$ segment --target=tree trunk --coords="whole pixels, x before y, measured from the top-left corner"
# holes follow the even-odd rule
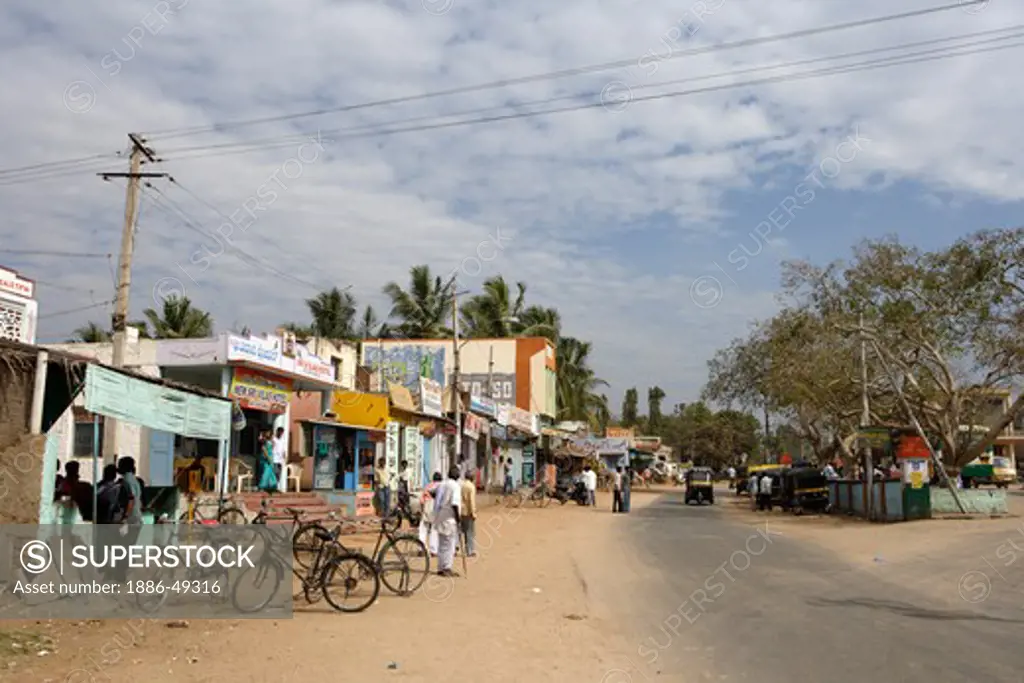
[[[1022,392],[1000,419],[995,424],[991,425],[986,435],[978,442],[961,453],[957,452],[953,466],[961,467],[977,458],[988,448],[992,446],[1004,429],[1013,423],[1017,416],[1024,411],[1024,392]]]

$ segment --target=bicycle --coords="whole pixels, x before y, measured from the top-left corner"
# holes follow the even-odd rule
[[[152,581],[155,586],[162,586],[164,590],[145,591],[128,589],[130,594],[134,591],[136,603],[140,610],[148,614],[153,614],[165,605],[172,592],[171,586],[180,586],[183,594],[191,593],[195,595],[220,596],[225,599],[230,581],[230,576],[226,568],[215,563],[209,567],[195,566],[186,567],[180,578],[176,577],[182,568],[178,567],[159,567],[150,575],[142,575],[146,578],[134,578],[130,583]],[[186,535],[199,534],[203,536],[202,541],[207,541],[213,535],[208,526],[184,526]],[[177,545],[182,535],[175,526],[170,526],[169,536],[161,546]],[[151,528],[156,529],[167,522],[159,522]],[[204,590],[199,590],[201,584]]]
[[[426,546],[417,535],[410,533],[398,533],[406,514],[398,509],[381,519],[376,543],[370,555],[385,587],[396,595],[409,596],[421,587],[430,571],[430,555]],[[346,528],[345,524],[338,524],[333,531],[329,531],[321,524],[314,522],[302,526],[293,536],[293,552],[299,565],[305,564],[299,557],[309,553],[316,553],[324,543],[332,542],[351,552],[339,539]],[[352,525],[347,525],[350,530]]]
[[[191,524],[207,524],[211,523],[228,524],[245,524],[245,513],[237,506],[223,500],[199,499],[191,509]],[[189,510],[185,510],[178,518],[178,523],[189,524]],[[208,507],[217,505],[216,515],[210,516],[202,512],[203,506]]]
[[[322,597],[336,610],[349,613],[362,612],[375,602],[379,594],[381,580],[375,564],[367,556],[346,549],[332,537],[331,533],[320,529],[316,534],[320,543],[311,564],[304,572],[292,567],[292,574],[300,580],[304,597],[309,604],[316,604]],[[232,589],[232,602],[239,611],[251,613],[263,609],[272,600],[284,578],[284,568],[288,563],[278,552],[272,544],[268,544],[257,566],[244,569]],[[256,591],[272,576],[273,580],[272,589],[263,601],[243,607],[239,590],[243,585],[243,581],[251,571]],[[370,580],[371,586],[369,598],[358,603],[353,607],[345,606],[329,589],[339,577],[344,590],[343,597],[348,597],[363,582]]]

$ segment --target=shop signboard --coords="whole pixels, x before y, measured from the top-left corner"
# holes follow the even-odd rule
[[[504,427],[508,426],[510,423],[510,413],[512,406],[502,403],[498,403],[496,410],[496,417],[498,424]]]
[[[281,342],[275,338],[265,339],[251,337],[247,338],[234,335],[228,335],[227,342],[227,360],[249,362],[280,368],[282,356],[281,349]]]
[[[402,385],[411,391],[420,391],[419,379],[423,377],[434,380],[443,388],[445,384],[445,346],[439,346],[407,343],[376,345],[368,343],[363,346],[363,365],[371,368],[374,375],[383,374],[385,381]]]
[[[912,458],[903,460],[904,468],[904,482],[913,488],[918,489],[922,488],[929,479],[928,474],[928,460],[920,458]]]
[[[508,425],[520,431],[528,434],[533,433],[533,419],[531,413],[516,406],[509,406],[508,421]]]
[[[421,404],[421,412],[427,415],[438,417],[443,417],[443,390],[441,384],[428,377],[419,377],[419,392]]]
[[[401,424],[393,421],[388,423],[386,430],[385,453],[385,465],[389,475],[397,475],[398,469],[398,461],[401,445]]]
[[[535,478],[536,454],[535,445],[529,444],[523,447],[522,454],[522,480],[524,484],[533,485]]]
[[[460,382],[463,391],[468,391],[471,395],[487,397],[498,403],[515,404],[516,375],[512,373],[460,373]]]
[[[463,432],[466,437],[475,440],[479,438],[483,423],[480,418],[472,414],[465,414],[463,417],[464,423]]]
[[[612,426],[606,428],[605,433],[605,438],[621,438],[632,439],[634,436],[635,429],[631,427],[628,428],[624,427],[610,427]]]
[[[408,464],[412,479],[409,483],[410,487],[414,490],[420,488],[419,476],[422,466],[422,455],[423,437],[418,426],[406,426],[404,429],[404,459]]]
[[[307,351],[302,345],[297,345],[297,355],[293,358],[284,358],[284,369],[288,370],[288,365],[293,365],[292,371],[296,374],[327,382],[334,382],[334,367],[329,363]]]
[[[491,438],[497,440],[502,441],[507,440],[507,432],[506,427],[501,425],[497,423],[491,423],[490,428]]]
[[[244,408],[263,411],[273,414],[285,414],[291,397],[292,387],[290,380],[268,377],[248,368],[234,368],[229,392],[229,396]]]
[[[486,417],[495,418],[497,411],[497,405],[493,399],[477,394],[471,394],[470,399],[470,410]]]

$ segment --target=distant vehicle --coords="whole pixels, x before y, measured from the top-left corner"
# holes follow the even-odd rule
[[[754,473],[761,473],[768,471],[774,474],[777,471],[788,468],[788,465],[770,464],[764,464],[760,465],[752,465],[748,467],[743,467],[737,468],[736,495],[742,495],[747,493],[748,483],[749,477]]]
[[[996,455],[990,450],[961,469],[960,474],[964,488],[978,487],[980,485],[994,485],[999,488],[1006,488],[1017,480],[1017,472],[1015,458],[1011,456]]]
[[[806,510],[828,511],[830,504],[827,479],[821,471],[814,467],[790,468],[781,472],[780,485],[779,505],[785,511],[790,511],[797,515],[801,515]]]
[[[710,504],[714,504],[714,488],[713,473],[710,468],[702,467],[696,467],[688,470],[685,479],[686,486],[685,497],[685,503],[688,504],[695,502],[699,505],[706,501]]]

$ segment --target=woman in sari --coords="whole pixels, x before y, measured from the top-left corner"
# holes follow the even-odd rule
[[[421,519],[419,529],[419,538],[429,549],[430,553],[436,556],[438,549],[438,533],[433,527],[435,502],[434,497],[443,480],[440,472],[435,472],[433,479],[424,489],[421,498]]]
[[[278,484],[274,469],[273,454],[273,443],[269,433],[264,432],[261,441],[260,452],[258,458],[260,469],[260,474],[258,482],[258,488],[263,491],[270,493],[276,492]]]

